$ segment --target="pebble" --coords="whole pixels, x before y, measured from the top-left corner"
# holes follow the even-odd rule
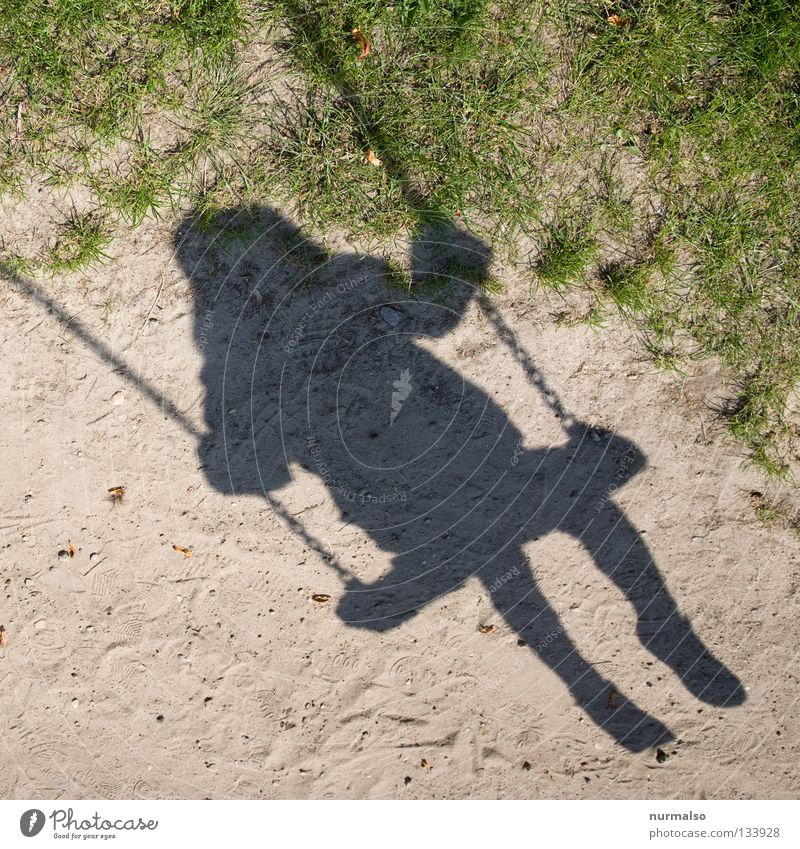
[[[24,582],[24,586],[27,588],[31,588],[33,586],[33,582],[31,578],[25,578]]]
[[[41,619],[34,621],[34,630],[41,630],[45,628],[47,623],[45,619]]]
[[[73,698],[71,702],[72,708],[75,709],[79,708],[80,704],[78,699],[77,698]]]
[[[399,312],[387,306],[382,306],[379,311],[381,316],[390,326],[395,327],[400,323],[402,316]]]
[[[71,559],[68,551],[63,549],[58,552],[58,559],[63,561]]]
[[[264,298],[262,294],[259,289],[254,289],[252,295],[253,293],[253,298],[257,306],[261,306],[264,302]]]
[[[153,317],[148,320],[148,328],[149,332],[154,333],[158,328],[159,324],[159,320]]]
[[[92,552],[89,556],[89,559],[91,563],[96,563],[99,559],[100,554],[96,552]]]
[[[125,397],[123,392],[117,391],[112,395],[111,402],[112,405],[117,406],[122,405],[125,401]]]

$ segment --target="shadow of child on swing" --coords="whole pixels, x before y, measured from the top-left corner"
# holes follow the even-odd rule
[[[644,648],[673,670],[694,697],[718,707],[738,705],[746,698],[740,682],[705,646],[679,609],[643,540],[613,499],[612,493],[644,468],[645,458],[635,444],[613,433],[590,438],[586,424],[570,422],[564,444],[533,450],[523,448],[523,436],[496,401],[420,344],[451,332],[486,279],[490,255],[483,242],[451,226],[419,233],[412,246],[411,290],[392,286],[393,271],[383,260],[351,253],[332,255],[307,239],[272,208],[226,212],[212,232],[195,229],[188,218],[176,237],[177,253],[193,288],[196,345],[202,350],[206,433],[198,449],[205,476],[218,491],[267,497],[291,483],[294,463],[323,480],[344,524],[357,524],[391,560],[391,569],[375,583],[364,583],[349,573],[335,611],[347,626],[381,633],[408,621],[427,604],[477,577],[511,630],[565,683],[573,698],[594,722],[627,750],[636,751],[673,739],[668,728],[622,696],[612,710],[609,696],[619,688],[584,660],[536,583],[535,564],[528,563],[522,546],[556,530],[572,535],[636,610],[638,636]],[[244,215],[250,216],[253,236],[241,241],[225,237]]]

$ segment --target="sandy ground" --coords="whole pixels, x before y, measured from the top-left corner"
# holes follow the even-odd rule
[[[0,795],[18,798],[193,798],[328,797],[637,798],[796,797],[798,792],[798,570],[800,543],[792,532],[765,528],[754,515],[749,492],[765,487],[708,411],[719,379],[710,363],[683,377],[656,372],[629,331],[620,325],[601,332],[555,325],[552,303],[511,277],[497,303],[503,319],[571,415],[588,427],[570,437],[474,299],[436,336],[436,310],[417,318],[401,303],[392,315],[375,311],[380,263],[340,256],[302,303],[311,303],[331,280],[369,278],[320,311],[328,335],[340,319],[368,310],[320,369],[344,392],[355,419],[315,406],[314,435],[347,445],[347,427],[372,422],[373,378],[384,385],[376,439],[358,443],[359,495],[380,492],[386,475],[363,452],[390,432],[409,457],[427,439],[424,418],[459,406],[441,387],[457,376],[465,396],[485,400],[502,420],[503,445],[535,465],[553,504],[540,532],[524,534],[487,579],[474,563],[500,548],[493,531],[440,582],[409,591],[410,607],[367,616],[354,587],[366,587],[402,570],[405,554],[384,535],[385,521],[348,509],[312,461],[302,462],[300,420],[314,405],[291,380],[274,413],[275,361],[246,359],[264,346],[265,317],[280,316],[272,331],[285,341],[298,326],[297,307],[279,305],[298,277],[272,267],[274,247],[261,245],[240,263],[235,244],[211,261],[191,234],[175,253],[172,223],[161,221],[115,243],[111,262],[89,273],[38,285],[65,310],[69,322],[17,287],[3,285],[2,572],[0,674]],[[626,596],[569,515],[624,518],[640,565],[652,554],[664,586],[709,652],[699,663],[643,646],[659,629],[657,617],[637,629],[635,588]],[[413,360],[408,394],[400,376],[407,360],[380,345],[346,381],[352,352],[388,335]],[[542,593],[523,622],[508,609],[528,600],[516,580],[528,563]],[[456,512],[474,503],[452,497],[460,485],[456,471],[434,486]],[[580,493],[559,476],[574,454],[583,465]],[[455,428],[426,455],[434,468],[462,432]],[[225,298],[204,305],[198,283],[224,284]],[[296,521],[294,530],[270,508],[260,486]],[[254,461],[245,454],[252,432],[266,447]],[[398,419],[388,428],[392,392],[400,392]],[[308,363],[291,348],[291,367],[305,376]],[[728,699],[707,696],[723,678],[731,692]],[[477,535],[488,514],[478,513],[465,533]],[[107,489],[124,485],[124,502],[113,505]],[[454,547],[442,533],[431,557]],[[410,502],[376,506],[384,518]],[[297,351],[315,334],[305,328],[296,338]],[[511,455],[497,481],[518,469]],[[525,502],[529,517],[541,506],[535,498]],[[689,678],[709,675],[709,690]],[[584,683],[599,688],[591,705]],[[503,533],[524,521],[517,511]],[[403,586],[387,602],[402,603]]]

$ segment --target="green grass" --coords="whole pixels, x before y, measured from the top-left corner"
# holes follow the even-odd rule
[[[58,240],[48,251],[48,265],[53,274],[66,273],[89,266],[108,258],[103,249],[110,243],[110,237],[101,221],[94,220],[91,216],[84,215],[74,212],[62,226]]]
[[[638,327],[655,332],[661,342],[689,337],[701,351],[717,355],[734,375],[731,401],[724,408],[732,433],[749,447],[752,457],[770,474],[785,474],[797,428],[783,416],[787,400],[800,376],[800,279],[798,275],[798,164],[800,160],[800,8],[779,0],[744,0],[733,5],[704,1],[643,0],[623,5],[628,27],[606,26],[599,8],[575,3],[563,4],[565,26],[573,46],[570,68],[571,88],[567,109],[573,121],[598,124],[608,139],[622,136],[643,156],[654,197],[662,212],[656,240],[662,253],[673,257],[667,273],[653,257],[605,273],[606,294]]]
[[[0,112],[0,194],[24,204],[32,177],[60,197],[55,234],[33,255],[6,245],[4,259],[19,268],[66,274],[102,260],[114,230],[178,210],[194,209],[200,225],[212,226],[223,209],[288,200],[317,232],[337,227],[368,248],[386,250],[395,237],[434,223],[459,220],[491,242],[496,255],[522,266],[536,283],[568,297],[573,289],[589,289],[594,305],[578,320],[597,327],[615,310],[639,333],[656,363],[678,369],[687,357],[714,355],[730,375],[719,412],[756,462],[770,474],[784,475],[797,451],[797,425],[784,412],[800,375],[800,9],[786,0],[622,0],[618,2],[489,0],[175,0],[20,0],[0,6],[0,74],[5,106]],[[372,45],[366,58],[352,32],[356,26]],[[260,43],[271,49],[265,71],[258,61]],[[243,215],[234,232],[248,230]]]
[[[426,221],[457,218],[470,208],[479,208],[497,229],[512,232],[534,220],[540,203],[530,178],[523,136],[541,95],[545,65],[541,42],[531,26],[526,4],[506,1],[498,11],[483,0],[407,3],[392,7],[376,2],[325,0],[278,0],[268,5],[270,18],[281,33],[283,50],[297,74],[315,88],[313,98],[300,93],[287,107],[286,119],[275,126],[262,158],[269,183],[300,204],[301,210],[324,225],[339,224],[357,232],[365,229],[384,237]],[[359,44],[349,33],[357,26],[374,45],[368,59],[361,60]],[[369,150],[382,164],[368,162]]]
[[[536,276],[543,283],[557,291],[562,291],[570,285],[579,282],[593,263],[597,253],[597,246],[594,239],[575,218],[566,218],[549,225],[542,238],[541,253],[535,267]]]
[[[214,155],[230,142],[231,108],[240,109],[241,91],[229,83],[236,60],[236,48],[247,32],[241,0],[168,0],[20,0],[0,6],[0,76],[6,107],[0,116],[0,192],[17,195],[29,176],[64,193],[88,191],[93,199],[90,210],[100,230],[112,231],[119,218],[135,224],[182,196],[203,158]],[[36,264],[53,272],[68,271],[101,258],[89,243],[70,260],[62,254],[78,238],[71,213],[64,213],[57,247]],[[179,128],[165,150],[163,143],[153,141],[165,124]]]

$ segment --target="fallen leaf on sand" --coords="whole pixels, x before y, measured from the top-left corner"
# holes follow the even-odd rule
[[[481,633],[486,634],[492,633],[495,629],[495,625],[489,624],[491,625],[480,625],[479,630]]]
[[[618,701],[619,695],[616,691],[612,690],[609,694],[607,704],[607,709],[616,709],[618,706]]]
[[[108,489],[108,493],[111,500],[113,504],[122,503],[126,491],[124,486],[113,486]]]
[[[616,27],[623,28],[629,26],[630,21],[629,19],[616,14],[613,14],[607,17],[607,22]]]
[[[189,558],[193,556],[193,552],[191,548],[187,548],[182,546],[173,545],[173,549],[177,552],[182,554],[185,558]]]
[[[425,769],[430,769],[430,765],[426,758],[422,758],[420,766]]]
[[[5,629],[4,626],[0,626],[0,648],[2,648],[6,643]]]
[[[76,547],[70,541],[66,550],[70,558],[74,557],[76,553]]]
[[[371,52],[371,44],[357,26],[351,33],[358,42],[361,48],[361,52],[358,58],[361,60],[365,59]]]
[[[330,599],[330,595],[326,594],[318,593],[311,596],[314,602],[321,603],[327,603]]]
[[[367,162],[375,167],[379,167],[383,164],[381,159],[370,149],[367,154]]]

